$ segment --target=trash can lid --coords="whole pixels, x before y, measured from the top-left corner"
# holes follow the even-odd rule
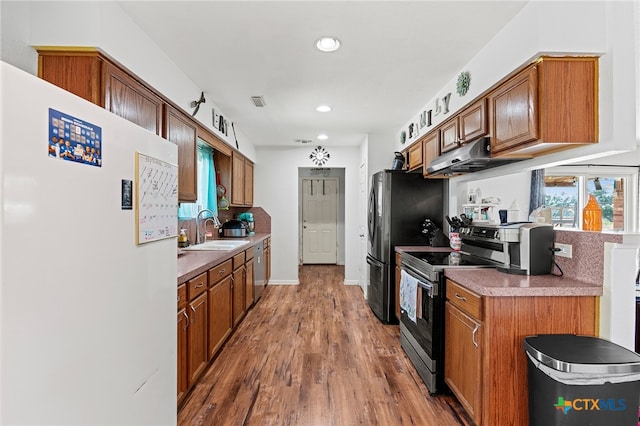
[[[624,373],[640,373],[640,355],[623,347],[603,339],[589,336],[580,336],[569,334],[547,334],[545,335],[529,336],[524,339],[524,346],[527,353],[545,365],[559,371],[579,373],[607,373],[611,374]]]

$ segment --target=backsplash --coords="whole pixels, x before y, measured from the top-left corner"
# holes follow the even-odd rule
[[[597,285],[602,285],[604,278],[604,242],[618,243],[622,243],[623,236],[619,234],[613,234],[596,232],[576,231],[565,231],[556,229],[555,234],[555,242],[563,243],[572,245],[573,258],[555,257],[556,262],[563,272],[564,276]],[[555,274],[560,271],[554,271]]]
[[[237,215],[244,212],[252,212],[254,216],[254,229],[256,233],[271,233],[271,217],[260,207],[245,208],[241,207],[232,207],[228,210],[223,210],[219,211],[218,217],[221,223],[225,222],[232,219]],[[189,220],[179,220],[178,225],[179,229],[186,229],[186,233],[191,244],[194,244],[196,240],[196,226],[195,219]],[[210,220],[207,224],[206,230],[213,235],[206,238],[210,239],[215,239],[219,237]]]

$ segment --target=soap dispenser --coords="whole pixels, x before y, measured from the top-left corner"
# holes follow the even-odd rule
[[[178,238],[178,247],[183,248],[188,247],[189,243],[188,238],[186,234],[186,229],[182,228],[180,231]]]

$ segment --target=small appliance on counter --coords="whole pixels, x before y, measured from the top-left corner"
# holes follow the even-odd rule
[[[238,220],[242,221],[245,225],[247,229],[248,233],[248,235],[253,236],[255,233],[255,228],[253,213],[249,212],[243,212],[245,213],[240,213],[238,216]]]
[[[220,228],[220,236],[225,237],[246,237],[248,233],[246,225],[240,220],[232,219],[222,224]]]
[[[497,269],[510,274],[531,275],[543,275],[550,274],[553,266],[554,234],[553,225],[544,223],[537,223],[522,222],[496,225],[471,225],[458,229],[462,240],[462,250],[476,256],[488,258],[501,263]]]

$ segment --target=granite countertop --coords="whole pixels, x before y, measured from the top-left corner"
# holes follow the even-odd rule
[[[250,242],[235,249],[229,250],[218,250],[196,251],[180,250],[177,261],[177,276],[178,274],[177,284],[179,285],[197,276],[211,268],[231,258],[235,255],[268,238],[272,234],[266,233],[256,233],[255,235],[241,238],[224,238],[230,240],[249,240]]]
[[[543,275],[531,276],[510,274],[491,268],[458,269],[454,268],[445,268],[445,276],[481,296],[601,296],[603,292],[603,287],[568,277],[563,277],[552,275]],[[445,247],[415,246],[395,246],[396,252],[433,252],[452,251],[452,249]]]
[[[491,268],[478,268],[476,269],[445,269],[445,276],[481,296],[601,296],[603,292],[603,287],[571,278],[552,275],[542,275],[532,276],[508,274]]]

